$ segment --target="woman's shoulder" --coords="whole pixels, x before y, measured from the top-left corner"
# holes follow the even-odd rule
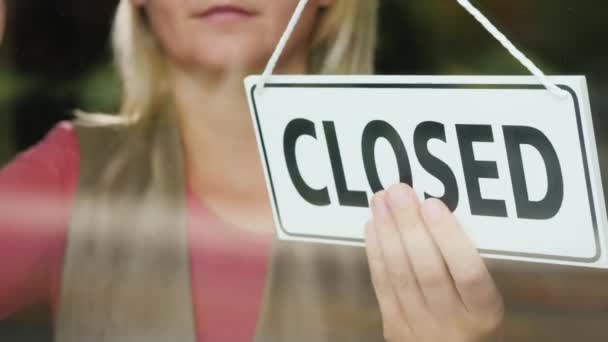
[[[127,131],[125,128],[129,126],[115,116],[98,114],[85,114],[79,113],[74,120],[58,122],[37,145],[22,153],[21,157],[35,159],[46,164],[56,164],[58,168],[63,169],[77,170],[81,157],[82,145],[87,142],[87,138],[90,136],[96,137],[100,134]]]
[[[20,153],[20,155],[30,155],[39,150],[54,150],[59,148],[68,149],[77,146],[77,139],[74,130],[74,123],[71,121],[60,121],[53,126],[39,142],[28,149]]]
[[[44,138],[35,145],[20,153],[7,165],[0,172],[0,186],[3,188],[17,186],[24,182],[33,183],[43,183],[50,187],[52,184],[55,189],[58,185],[63,188],[74,183],[78,176],[79,153],[78,140],[74,128],[74,124],[69,121],[62,121],[57,124],[48,132]]]
[[[54,126],[49,132],[43,140],[42,143],[69,150],[75,150],[77,146],[77,138],[75,134],[74,125],[73,121],[61,121]]]
[[[65,171],[77,168],[79,157],[79,152],[78,139],[75,131],[75,127],[73,121],[61,121],[55,125],[39,143],[23,153],[23,158],[32,160],[42,164],[53,165],[56,169],[60,169]]]

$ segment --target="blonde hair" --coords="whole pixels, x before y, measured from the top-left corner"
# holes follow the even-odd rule
[[[165,57],[146,21],[145,14],[128,0],[121,0],[118,7],[114,25],[113,40],[115,59],[123,84],[123,96],[119,118],[128,122],[136,122],[165,106],[168,99],[169,89],[166,76]],[[309,70],[310,74],[369,74],[373,72],[376,33],[378,0],[336,0],[329,8],[325,9],[313,38]]]

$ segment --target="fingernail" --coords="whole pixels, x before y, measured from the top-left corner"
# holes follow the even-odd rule
[[[388,216],[389,214],[389,210],[387,206],[384,193],[379,193],[374,196],[372,203],[372,208],[373,214],[375,218],[384,218]]]
[[[403,184],[399,184],[390,188],[388,191],[389,198],[392,206],[399,209],[403,209],[413,205],[415,203],[416,199],[414,191],[408,186]]]
[[[423,218],[425,221],[430,223],[440,221],[446,210],[445,205],[440,200],[436,199],[427,199],[423,204],[421,209]]]

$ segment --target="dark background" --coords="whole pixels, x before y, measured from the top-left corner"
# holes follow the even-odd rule
[[[77,108],[93,112],[114,112],[118,108],[120,88],[117,76],[112,67],[109,40],[110,25],[117,0],[8,0],[9,15],[6,40],[0,51],[0,165],[6,163],[18,152],[38,141],[57,121],[71,118],[72,111]],[[608,137],[605,133],[608,123],[608,2],[601,0],[479,0],[473,2],[519,47],[548,74],[587,75],[592,108],[602,164],[608,161],[604,146],[608,145]],[[382,4],[377,69],[380,74],[478,75],[528,75],[526,71],[453,0],[381,0]],[[558,269],[540,272],[533,265],[514,274],[502,272],[499,266],[494,275],[505,296],[510,314],[507,320],[507,341],[570,341],[576,339],[587,341],[608,341],[608,277],[602,273]],[[35,308],[29,313],[0,323],[0,341],[49,341],[51,334],[45,308]]]

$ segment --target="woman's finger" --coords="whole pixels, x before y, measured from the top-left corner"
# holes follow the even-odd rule
[[[366,235],[365,245],[372,281],[375,291],[383,321],[384,336],[388,340],[391,338],[396,339],[400,336],[393,335],[407,335],[402,337],[406,337],[411,336],[411,329],[403,317],[397,298],[390,282],[384,262],[375,227],[372,222],[368,222],[365,227]]]
[[[482,259],[477,250],[454,216],[442,202],[436,199],[431,199],[424,202],[421,209],[423,219],[440,250],[446,263],[462,301],[468,311],[474,313],[481,313],[501,309],[502,303],[497,289]]]
[[[392,214],[398,226],[400,235],[420,288],[430,311],[443,316],[448,315],[462,306],[457,292],[442,255],[429,232],[419,213],[419,202],[415,193],[412,188],[404,184],[398,184],[388,189],[388,196]]]
[[[393,219],[388,205],[386,192],[380,192],[372,199],[372,206],[374,221],[373,221],[376,231],[382,256],[389,280],[400,304],[401,309],[405,318],[410,324],[413,330],[414,335],[420,336],[432,322],[430,314],[416,280],[400,237],[399,232]]]

